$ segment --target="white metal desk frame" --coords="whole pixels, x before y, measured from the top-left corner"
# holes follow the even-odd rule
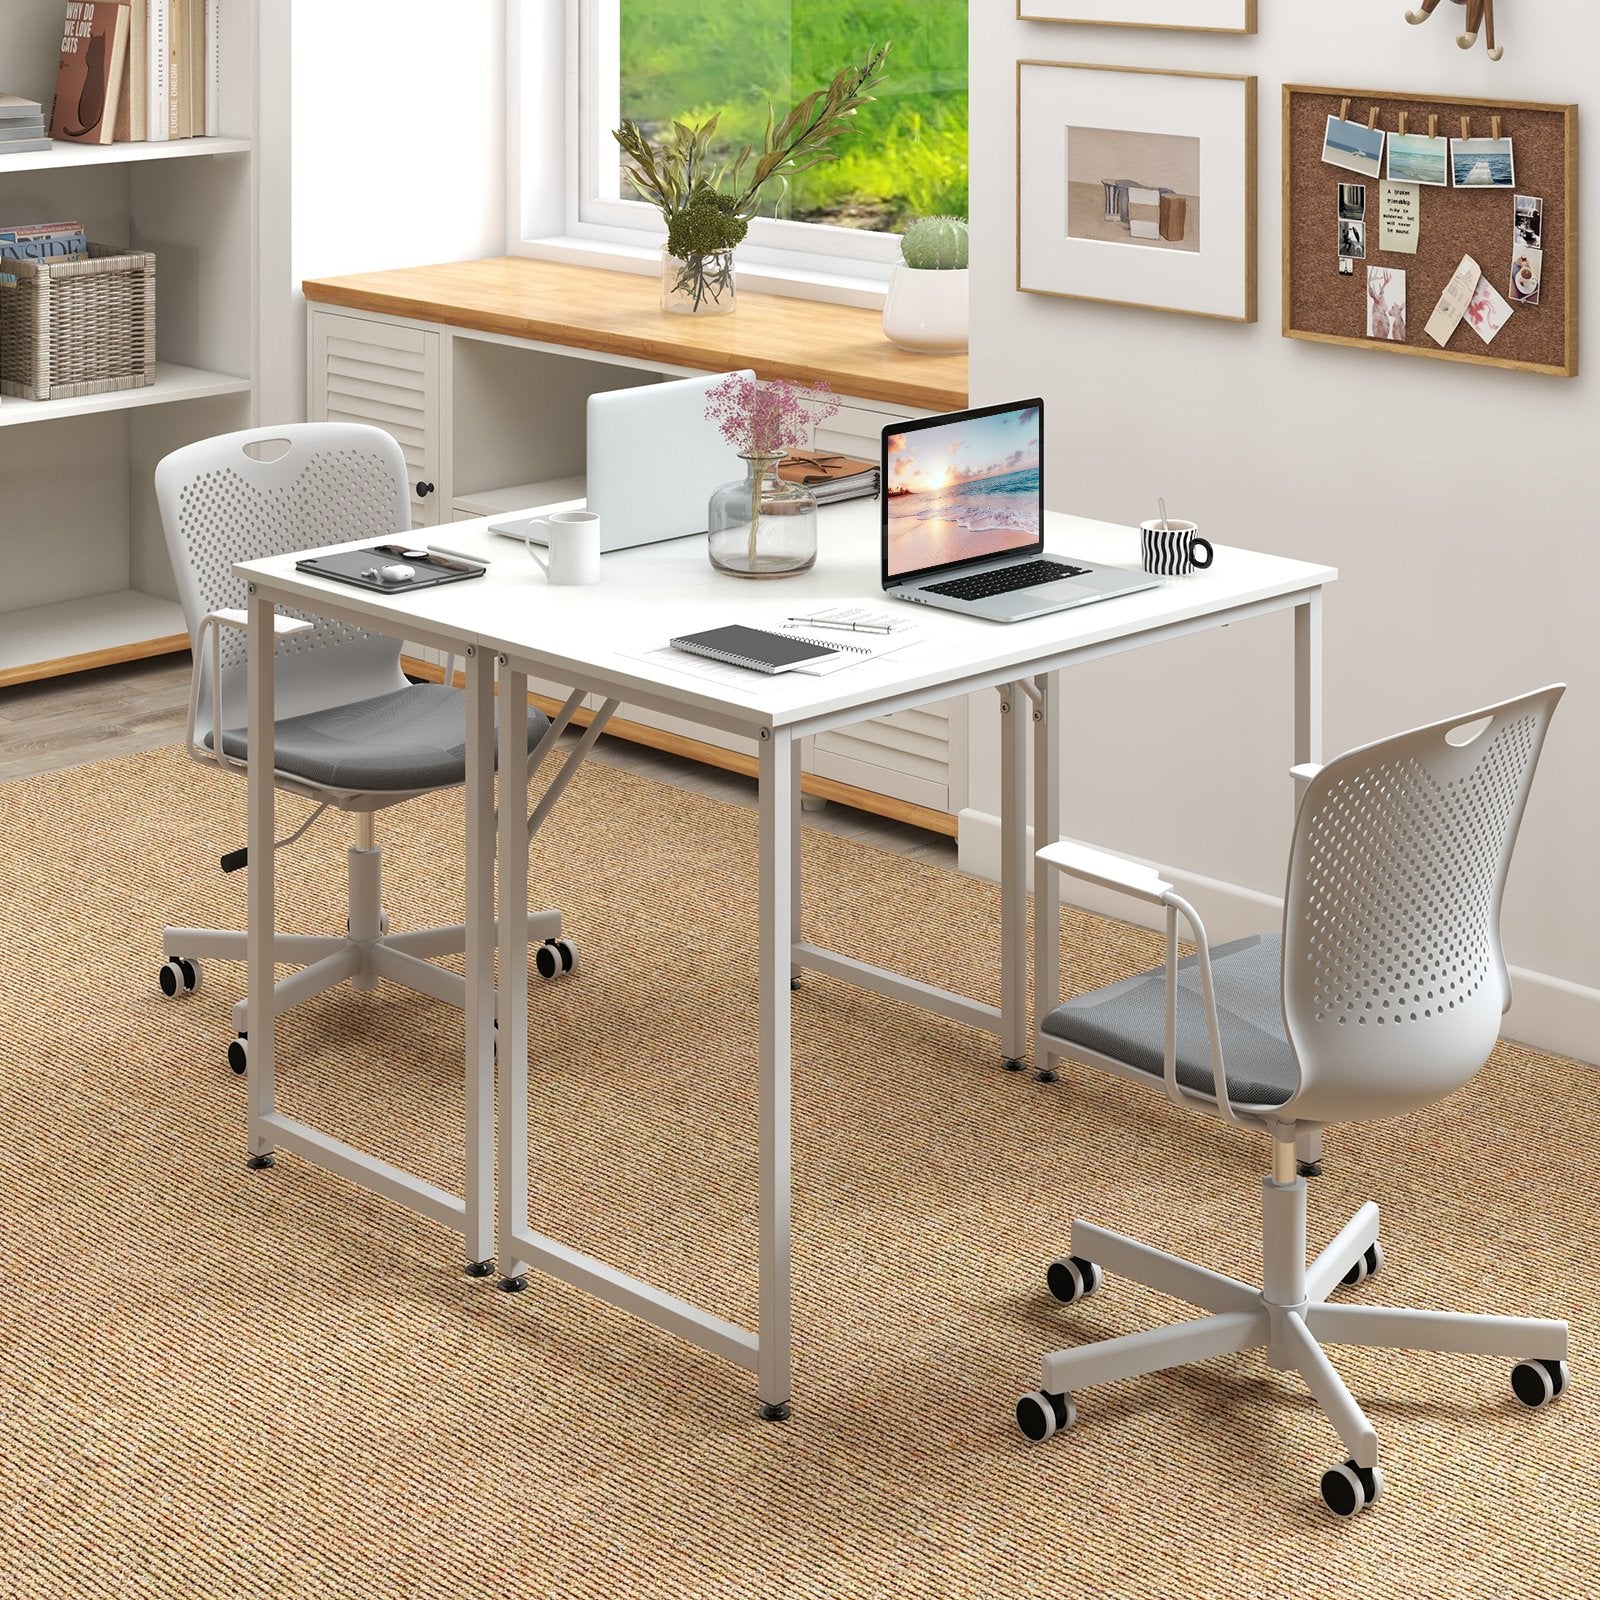
[[[792,1397],[791,1256],[791,987],[802,968],[819,971],[999,1036],[1007,1066],[1018,1066],[1028,1040],[1026,922],[1029,857],[1025,808],[1028,743],[1019,722],[1028,709],[1035,755],[1034,813],[1041,843],[1060,836],[1061,674],[1065,667],[1293,607],[1295,620],[1294,764],[1321,762],[1321,578],[1301,588],[1088,644],[1042,650],[1023,677],[1014,668],[952,675],[924,688],[883,693],[842,710],[779,721],[694,707],[665,687],[646,690],[631,669],[626,683],[570,660],[559,663],[560,675],[576,687],[755,736],[759,744],[758,879],[760,1331],[755,1333],[528,1228],[527,990],[524,984],[503,985],[497,1000],[506,1067],[498,1078],[499,1189],[497,1250],[504,1288],[521,1289],[530,1265],[757,1374],[762,1416],[787,1418]],[[994,1007],[806,943],[801,936],[800,738],[852,723],[988,687],[1000,690],[1002,706],[1002,1005]],[[500,970],[525,968],[526,952],[512,932],[526,911],[528,840],[520,819],[503,807],[499,818]],[[497,651],[503,730],[526,701],[528,672],[556,670],[548,655],[523,656],[512,642],[483,635],[479,645]],[[1047,971],[1060,958],[1058,917],[1035,916],[1035,956]],[[1057,905],[1055,876],[1036,866],[1032,880],[1038,907]]]
[[[950,673],[911,689],[886,688],[843,709],[777,719],[747,707],[716,710],[704,682],[687,699],[680,685],[643,686],[636,665],[623,682],[570,660],[557,664],[576,694],[595,691],[757,737],[759,752],[759,1039],[760,1331],[751,1332],[527,1228],[527,990],[520,982],[494,990],[493,666],[500,664],[502,707],[524,707],[527,668],[551,672],[552,660],[481,630],[459,584],[389,599],[295,574],[291,557],[236,568],[249,585],[250,816],[249,823],[249,993],[252,1021],[248,1137],[251,1165],[267,1165],[280,1147],[462,1232],[469,1266],[489,1259],[493,1238],[508,1286],[533,1265],[756,1373],[763,1416],[784,1417],[792,1397],[790,1213],[790,982],[803,967],[820,971],[998,1035],[1008,1065],[1021,1061],[1028,1035],[1025,933],[1029,859],[1025,811],[1027,744],[1019,719],[1028,707],[1035,753],[1034,808],[1041,840],[1058,836],[1061,672],[1068,666],[1290,608],[1295,616],[1294,763],[1321,760],[1321,589],[1333,571],[1299,564],[1304,579],[1277,592],[1093,641],[1038,648],[1023,668]],[[277,600],[410,637],[465,656],[468,712],[466,802],[466,1174],[460,1198],[276,1111],[272,966],[265,957],[275,914],[272,655],[262,649]],[[799,738],[854,722],[989,687],[1002,695],[1002,1004],[989,1006],[804,943],[800,937]],[[528,824],[519,805],[499,813],[501,962],[505,970],[524,970],[527,949],[511,930],[526,922]],[[1056,917],[1035,919],[1036,957],[1047,964],[1058,958]],[[492,1008],[496,1003],[505,1062],[495,1106]],[[499,1219],[495,1231],[491,1152],[499,1120]],[[1053,907],[1057,886],[1037,871],[1034,891]],[[515,770],[521,751],[506,751],[501,770]],[[502,732],[519,722],[502,714]]]

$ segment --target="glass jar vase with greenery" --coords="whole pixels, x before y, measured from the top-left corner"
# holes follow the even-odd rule
[[[871,90],[882,80],[889,44],[872,50],[860,64],[839,72],[828,87],[804,97],[780,121],[769,103],[766,131],[759,156],[750,143],[732,155],[717,142],[718,115],[696,125],[676,121],[655,143],[633,120],[612,131],[628,162],[623,173],[636,193],[659,210],[668,228],[662,259],[662,310],[695,314],[724,313],[734,309],[733,249],[743,240],[765,190],[834,156],[833,142],[850,127],[855,110],[873,98]]]
[[[790,450],[813,445],[816,426],[839,410],[839,403],[824,387],[808,388],[786,380],[751,380],[735,373],[707,391],[706,414],[747,464],[747,474],[714,490],[708,508],[708,554],[718,571],[749,578],[785,577],[808,569],[815,563],[817,544],[817,501],[805,484],[783,480],[777,471]]]

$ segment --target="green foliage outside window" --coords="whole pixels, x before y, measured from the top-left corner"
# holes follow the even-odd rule
[[[918,215],[967,213],[967,0],[722,0],[621,0],[621,115],[657,135],[674,120],[697,124],[719,113],[718,137],[730,156],[747,143],[760,147],[769,102],[781,111],[885,39],[893,40],[888,76],[837,147],[838,159],[803,172],[781,193],[769,195],[761,214],[877,230],[899,231]]]

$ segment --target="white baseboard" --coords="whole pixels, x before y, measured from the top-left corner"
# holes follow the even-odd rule
[[[1514,1004],[1505,1016],[1504,1037],[1535,1048],[1593,1065],[1600,1050],[1600,990],[1519,967],[1510,967]],[[1180,871],[1165,863],[1151,863],[1202,913],[1212,945],[1281,927],[1282,900],[1233,884]],[[1000,829],[997,815],[966,808],[959,813],[958,862],[959,870],[995,883],[1000,878]],[[1160,909],[1096,885],[1064,882],[1063,900],[1090,912],[1159,931],[1165,926]],[[1032,828],[1027,831],[1032,852]]]

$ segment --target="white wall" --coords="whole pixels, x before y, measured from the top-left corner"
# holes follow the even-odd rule
[[[471,0],[447,6],[432,0],[388,0],[380,7],[293,0],[287,93],[282,82],[263,82],[263,148],[289,149],[291,231],[287,254],[263,250],[270,274],[263,286],[263,416],[275,420],[303,416],[305,394],[305,309],[298,287],[302,279],[502,254],[505,236],[505,0]]]
[[[1502,62],[1456,49],[1451,36],[1461,12],[1447,3],[1425,27],[1407,27],[1404,0],[1265,0],[1257,37],[1231,38],[1014,22],[1010,5],[990,0],[972,37],[973,404],[1041,391],[1047,400],[1047,485],[1052,508],[1130,523],[1152,514],[1156,495],[1218,540],[1336,564],[1342,575],[1327,599],[1326,753],[1556,679],[1568,682],[1529,806],[1506,900],[1504,938],[1519,990],[1507,1034],[1593,1061],[1600,1054],[1600,921],[1586,903],[1600,888],[1600,830],[1593,820],[1600,765],[1600,538],[1585,524],[1593,486],[1599,372],[1566,380],[1287,341],[1280,336],[1280,108],[1283,83],[1577,102],[1600,54],[1600,14],[1556,0],[1523,0],[1505,8]],[[1260,82],[1260,322],[1244,327],[1149,311],[1078,304],[1015,292],[1015,63],[1020,57],[1256,74]],[[1258,893],[1280,894],[1289,827],[1290,623],[1272,619],[1072,672],[1065,788],[1068,831]],[[972,776],[973,807],[998,810],[993,765],[980,759]],[[1581,270],[1580,298],[1600,306],[1600,256],[1591,251]],[[1583,163],[1580,212],[1596,218],[1597,163]]]

